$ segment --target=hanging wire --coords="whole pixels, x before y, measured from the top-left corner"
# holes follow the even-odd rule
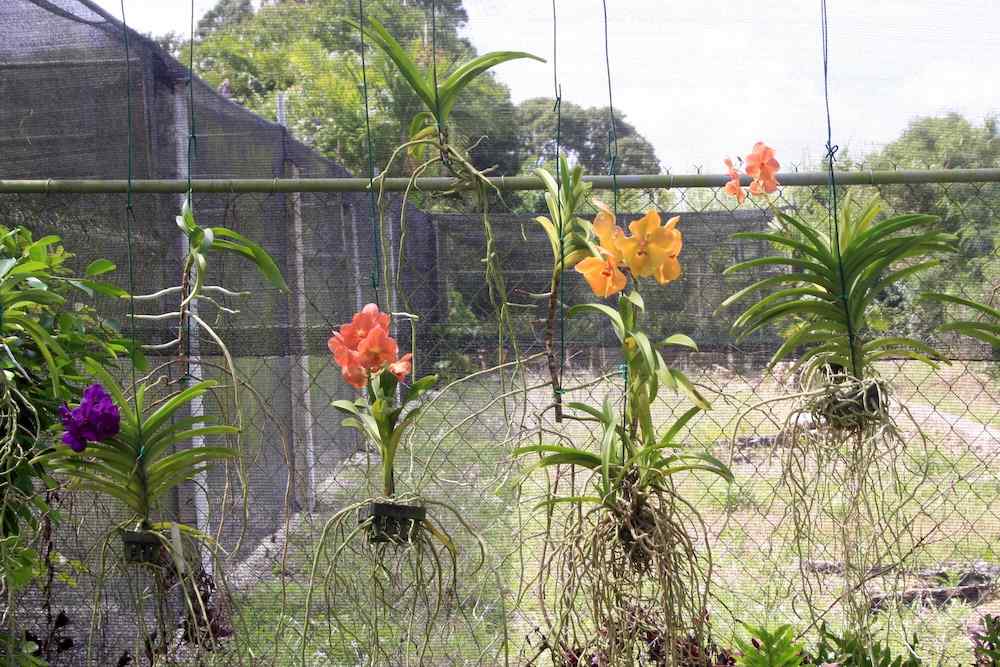
[[[435,111],[435,117],[438,128],[439,135],[443,135],[444,129],[441,125],[441,116],[438,87],[438,77],[436,57],[437,48],[436,47],[437,28],[436,19],[436,0],[431,0],[431,45],[432,75],[434,95]]]
[[[856,336],[846,293],[847,289],[845,271],[841,254],[838,209],[838,199],[834,166],[835,156],[840,147],[832,143],[832,127],[829,90],[829,26],[826,0],[820,0],[824,98],[827,131],[826,146],[827,177],[830,194],[830,205],[828,209],[830,214],[831,241],[834,247],[839,275],[840,298],[844,305],[852,374],[856,380],[860,380],[863,369],[858,367],[857,352],[855,348]]]
[[[602,0],[603,16],[603,30],[605,59],[608,88],[610,126],[608,140],[608,148],[609,174],[612,178],[613,202],[614,215],[616,220],[618,216],[618,202],[619,196],[617,180],[617,167],[618,149],[612,91],[612,79],[610,65],[608,30],[607,0]],[[624,362],[620,368],[624,378],[622,417],[623,432],[627,432],[628,384],[628,365]],[[625,458],[625,446],[623,441],[623,461]]]
[[[360,50],[367,148],[369,184],[368,188],[369,200],[369,217],[372,229],[372,242],[374,258],[374,264],[371,271],[370,277],[376,305],[381,305],[379,296],[381,279],[381,237],[377,220],[374,186],[375,169],[374,160],[374,146],[370,124],[369,95],[368,90],[365,51],[365,27],[364,0],[358,0],[360,44]]]
[[[195,7],[194,0],[190,2],[190,33],[189,56],[189,68],[187,81],[188,93],[188,136],[187,159],[187,204],[193,214],[194,206],[192,184],[193,163],[197,150],[197,136],[195,122],[194,77],[195,27]],[[190,331],[178,333],[184,338],[185,369],[184,374],[186,380],[190,375],[191,339]],[[182,315],[181,321],[182,327],[189,326]]]
[[[604,41],[605,60],[608,86],[608,91],[610,126],[608,136],[608,174],[612,177],[613,203],[613,208],[616,218],[618,213],[618,203],[619,195],[617,177],[618,146],[612,92],[612,83],[608,39],[608,17],[606,0],[602,0]]]
[[[189,128],[187,162],[187,197],[193,209],[193,200],[191,184],[193,160],[197,151],[197,137],[195,123],[194,82],[193,78],[195,41],[195,11],[194,0],[191,0],[189,64],[187,83],[189,97],[188,112],[188,124]]]
[[[558,252],[558,264],[560,275],[564,269],[565,252],[564,243],[564,213],[562,207],[561,134],[561,85],[558,79],[558,52],[557,13],[556,0],[552,0],[553,34],[553,80],[555,100],[554,107],[556,120],[555,171],[556,169],[558,230],[559,243]],[[561,275],[558,286],[558,301],[560,344],[560,358],[557,385],[553,388],[556,395],[556,422],[562,421],[561,397],[563,393],[562,382],[564,374],[566,357],[565,336],[565,302],[564,293],[565,279]]]
[[[125,218],[127,249],[127,269],[129,312],[129,332],[131,360],[131,385],[135,411],[137,416],[138,431],[137,435],[138,441],[142,443],[142,420],[138,418],[137,372],[136,367],[139,352],[136,333],[135,286],[134,237],[135,214],[133,203],[134,153],[134,134],[132,104],[129,35],[125,12],[125,0],[121,0],[121,6],[126,76],[125,86],[126,90],[127,122],[127,172],[128,186],[126,200],[126,214]],[[144,445],[138,454],[138,458],[142,459],[144,452]]]

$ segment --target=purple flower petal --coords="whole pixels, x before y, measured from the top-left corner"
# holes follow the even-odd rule
[[[79,453],[85,448],[87,441],[102,442],[117,435],[120,429],[120,415],[118,407],[100,384],[93,384],[85,390],[79,407],[72,410],[64,405],[58,409],[65,431],[62,441]]]

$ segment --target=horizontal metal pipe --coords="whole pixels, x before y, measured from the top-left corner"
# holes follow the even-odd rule
[[[365,192],[370,185],[367,178],[313,178],[291,179],[276,178],[272,179],[196,179],[191,182],[192,191],[202,193],[218,193]],[[843,185],[884,185],[891,184],[1000,182],[1000,168],[977,169],[915,170],[872,170],[836,172],[837,183]],[[723,174],[661,174],[657,175],[584,176],[584,180],[598,190],[627,189],[715,188],[725,185],[729,177]],[[0,180],[0,193],[75,194],[125,193],[129,189],[127,180],[64,179]],[[133,180],[132,192],[158,194],[185,193],[188,187],[187,180]],[[505,191],[545,189],[543,182],[534,176],[490,177],[490,182],[499,189]],[[826,172],[794,172],[779,175],[783,186],[805,186],[826,185],[828,176]],[[457,179],[444,177],[423,177],[416,179],[414,189],[424,191],[446,191],[466,188]],[[385,179],[385,191],[401,191],[407,188],[410,179],[393,177]],[[744,186],[750,181],[744,177]]]

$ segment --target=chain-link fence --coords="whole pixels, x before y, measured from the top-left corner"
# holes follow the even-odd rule
[[[233,470],[212,475],[202,490],[190,484],[175,500],[176,517],[217,534],[227,554],[215,567],[219,624],[233,634],[213,656],[224,663],[283,664],[296,662],[304,643],[310,664],[363,664],[367,639],[330,633],[326,617],[333,605],[356,610],[371,606],[370,590],[329,590],[313,573],[313,560],[325,521],[346,504],[367,496],[377,481],[372,453],[335,416],[331,400],[352,397],[325,347],[331,330],[377,294],[392,310],[420,318],[399,326],[396,337],[415,352],[416,374],[434,371],[442,378],[397,467],[400,487],[453,505],[486,544],[483,567],[473,538],[460,539],[458,589],[440,594],[446,608],[422,658],[425,664],[524,664],[537,654],[544,621],[534,584],[544,543],[545,513],[534,509],[543,489],[510,455],[517,445],[553,437],[589,438],[586,429],[555,422],[543,343],[550,248],[531,214],[507,210],[490,218],[506,281],[509,322],[498,330],[495,302],[483,278],[484,229],[481,217],[456,197],[421,202],[445,213],[387,212],[381,231],[385,270],[374,274],[373,231],[365,196],[291,193],[195,196],[195,210],[201,224],[223,224],[258,239],[278,260],[292,291],[284,296],[227,259],[212,263],[209,281],[247,295],[223,298],[210,316],[246,383],[242,404],[245,476]],[[840,574],[834,557],[801,562],[795,551],[781,479],[785,403],[757,405],[793,391],[786,365],[766,369],[778,332],[739,342],[728,331],[734,312],[718,310],[724,298],[748,283],[721,273],[735,262],[772,253],[765,243],[733,241],[734,231],[766,229],[773,210],[748,205],[738,210],[715,188],[630,192],[634,211],[652,207],[682,216],[684,276],[673,285],[645,289],[651,340],[685,332],[699,343],[699,352],[668,352],[668,362],[684,368],[714,405],[685,431],[684,446],[731,462],[736,483],[691,476],[681,486],[707,525],[714,567],[711,613],[715,633],[725,640],[741,623],[805,622],[811,617],[796,574],[802,566],[823,574],[833,596]],[[920,284],[879,296],[881,326],[938,343],[949,358],[935,370],[915,362],[886,360],[880,369],[913,419],[902,430],[911,443],[921,430],[927,442],[909,452],[913,469],[924,471],[916,502],[933,529],[905,565],[905,591],[946,591],[883,616],[888,634],[918,633],[924,654],[954,660],[969,647],[963,628],[991,598],[998,570],[1000,414],[992,349],[933,334],[944,313],[919,300]],[[76,643],[64,661],[81,662],[85,645],[98,665],[143,655],[133,620],[146,583],[131,571],[102,569],[100,539],[113,524],[114,508],[62,492],[57,503],[67,520],[54,538],[56,578],[48,592],[34,589],[16,601],[19,621],[35,629],[48,604],[72,621],[62,632]],[[121,196],[7,195],[0,198],[0,220],[60,236],[80,267],[101,256],[126,267]],[[891,211],[933,211],[952,230],[992,226],[1000,184],[922,183],[845,188],[843,197],[880,197]],[[620,355],[602,320],[567,319],[563,339],[565,401],[621,401]],[[180,254],[174,240],[175,196],[137,195],[136,292],[150,292],[179,281]],[[994,248],[968,248],[931,278],[933,286],[989,302],[1000,280]],[[823,220],[826,187],[784,187],[774,206]],[[203,375],[224,377],[215,342],[204,337],[193,352]],[[666,392],[658,400],[653,416],[662,424],[687,409],[684,399]],[[397,608],[382,619],[382,639],[405,636],[406,609]],[[563,298],[568,305],[591,299],[582,278],[569,272]],[[173,334],[165,327],[139,329],[144,343],[161,342]],[[365,571],[361,556],[346,553],[335,565]],[[124,323],[125,305],[106,300],[98,305]],[[154,312],[176,306],[168,298],[142,306]],[[302,626],[310,588],[313,624]]]

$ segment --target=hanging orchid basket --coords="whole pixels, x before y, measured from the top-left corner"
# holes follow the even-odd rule
[[[123,531],[122,536],[125,562],[140,564],[158,564],[163,562],[163,543],[157,534],[149,530],[140,530],[136,531]]]
[[[359,524],[366,524],[366,531],[370,543],[379,543],[410,544],[414,539],[422,523],[426,518],[426,508],[419,506],[373,501],[359,508]]]

